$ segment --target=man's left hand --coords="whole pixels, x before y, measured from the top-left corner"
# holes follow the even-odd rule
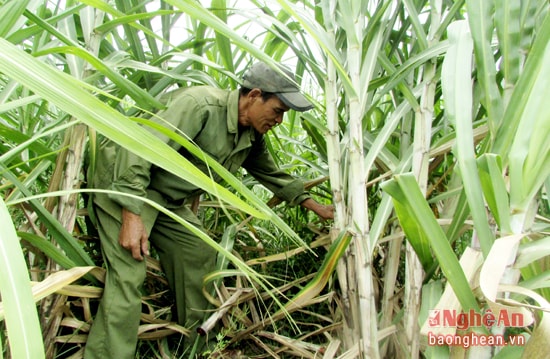
[[[304,200],[300,205],[314,212],[323,220],[334,219],[334,206],[332,205],[324,205],[320,204],[311,198],[307,198],[309,199]]]

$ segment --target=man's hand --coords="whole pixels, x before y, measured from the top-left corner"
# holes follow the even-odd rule
[[[322,220],[334,219],[334,206],[332,205],[322,205],[317,202],[311,198],[307,198],[309,199],[304,200],[300,205],[308,209],[314,211]]]
[[[141,261],[143,260],[143,255],[149,255],[148,242],[148,237],[140,215],[135,214],[123,208],[122,213],[122,224],[119,236],[119,244],[124,248],[130,251],[134,259]]]

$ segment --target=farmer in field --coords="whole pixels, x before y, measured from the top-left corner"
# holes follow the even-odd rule
[[[94,209],[107,271],[104,293],[87,342],[84,358],[134,358],[141,311],[141,287],[147,274],[144,257],[148,252],[148,240],[155,247],[175,300],[175,321],[193,331],[201,322],[208,303],[202,293],[202,277],[214,269],[216,251],[177,222],[138,199],[120,195],[96,194],[94,198]],[[323,219],[333,218],[332,206],[321,205],[311,198],[304,188],[303,182],[279,170],[266,148],[263,135],[282,122],[284,113],[290,109],[305,111],[312,108],[311,103],[303,96],[295,82],[263,63],[256,63],[244,75],[241,90],[227,91],[205,86],[182,88],[167,95],[167,108],[158,115],[184,134],[232,173],[243,167],[260,182],[280,198],[292,205],[300,205],[315,212]],[[92,184],[93,188],[105,188],[150,199],[164,206],[201,229],[201,223],[189,206],[192,199],[201,193],[201,189],[117,146],[110,141],[102,143]],[[159,137],[201,169],[207,171],[206,165],[175,142],[160,134]],[[283,69],[289,77],[294,78],[288,70]]]

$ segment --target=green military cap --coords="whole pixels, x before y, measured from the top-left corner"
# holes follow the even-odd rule
[[[296,83],[294,76],[290,70],[284,66],[279,64],[279,68],[289,77],[287,77],[268,65],[262,62],[257,62],[250,67],[243,77],[243,86],[250,89],[258,88],[263,91],[273,93],[278,96],[283,103],[289,107],[297,111],[307,111],[314,107],[311,102],[307,100],[305,96],[300,93],[300,89]]]

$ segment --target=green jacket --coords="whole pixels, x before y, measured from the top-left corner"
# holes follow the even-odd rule
[[[164,101],[168,107],[157,115],[171,125],[168,125],[155,117],[150,119],[166,126],[173,126],[187,136],[200,148],[233,174],[242,166],[262,184],[280,198],[295,206],[307,198],[309,194],[305,191],[303,182],[278,169],[266,147],[263,136],[250,127],[238,127],[238,90],[227,91],[205,86],[179,89],[167,94]],[[105,188],[140,196],[146,196],[169,208],[180,206],[189,198],[201,193],[201,189],[107,140],[101,144],[93,185],[97,188]],[[110,195],[106,196],[95,196],[95,203],[103,207],[110,207],[108,202],[112,201],[136,214],[141,214],[144,202],[125,196]],[[177,143],[158,132],[157,136],[184,156],[205,173],[209,173],[204,162],[192,155]],[[213,173],[215,180],[220,181],[219,175]]]

